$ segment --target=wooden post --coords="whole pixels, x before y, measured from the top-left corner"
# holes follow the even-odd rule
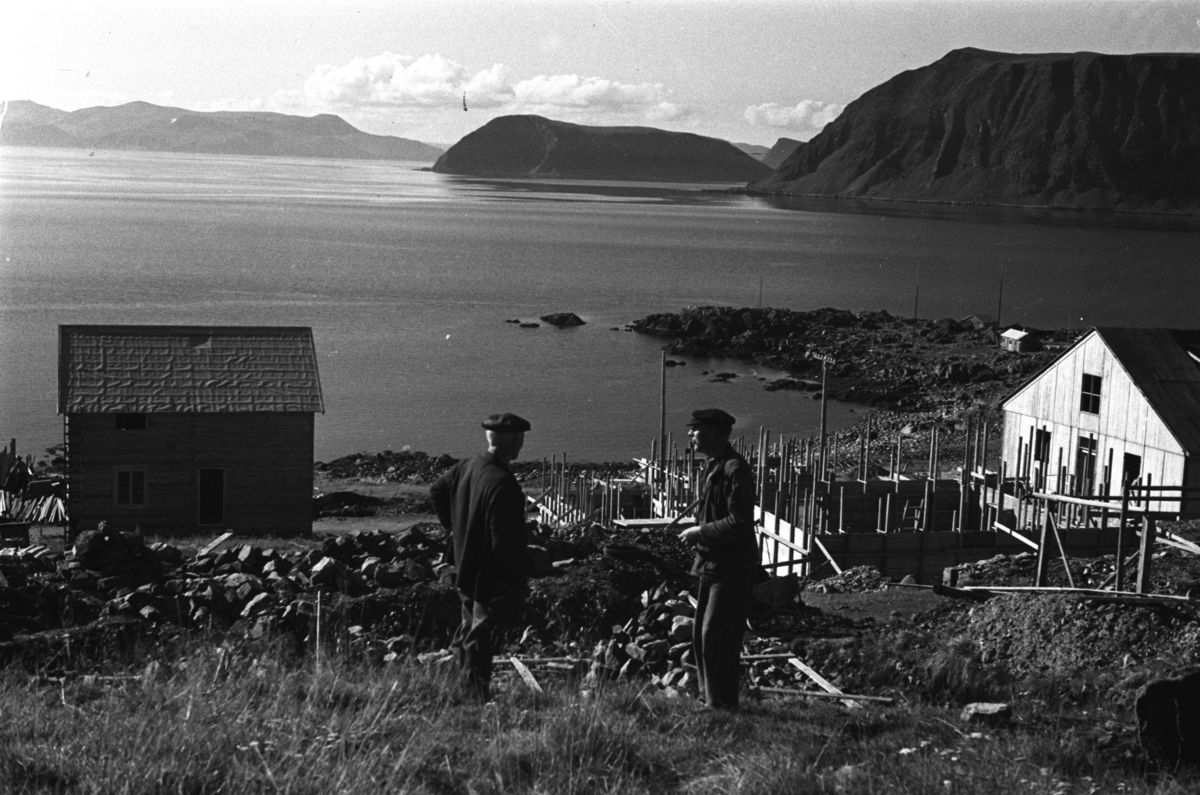
[[[1127,479],[1122,487],[1122,498],[1119,516],[1116,567],[1115,591],[1121,592],[1124,587],[1124,564],[1125,534],[1129,503],[1130,483]]]
[[[1048,566],[1048,540],[1050,535],[1051,513],[1048,509],[1044,516],[1039,541],[1036,564],[1035,587],[1041,587],[1045,585]]]
[[[1155,519],[1148,514],[1143,517],[1138,571],[1136,587],[1136,592],[1140,594],[1150,593],[1152,589],[1151,576],[1151,563],[1154,544],[1154,539],[1156,534]]]

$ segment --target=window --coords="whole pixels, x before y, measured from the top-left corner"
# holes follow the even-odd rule
[[[115,488],[114,501],[117,506],[134,507],[141,507],[147,505],[146,478],[146,471],[139,469],[118,469],[115,474]]]
[[[1033,460],[1043,463],[1049,462],[1050,451],[1051,435],[1048,430],[1040,429],[1035,430],[1033,453]]]
[[[1094,414],[1098,414],[1100,410],[1100,401],[1102,380],[1101,376],[1092,375],[1084,373],[1082,377],[1082,385],[1080,407],[1081,411]]]
[[[147,415],[143,413],[120,413],[115,415],[115,428],[118,430],[147,430]]]

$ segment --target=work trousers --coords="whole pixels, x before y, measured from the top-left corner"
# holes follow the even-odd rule
[[[505,627],[519,616],[520,601],[499,599],[487,603],[475,600],[460,592],[462,620],[452,641],[458,659],[463,690],[468,697],[486,702],[490,697],[490,684],[495,651],[502,643]]]
[[[460,593],[462,621],[454,636],[452,643],[458,657],[462,689],[467,697],[486,702],[490,696],[490,688],[494,651],[500,629],[498,620],[485,603],[475,601],[466,595]]]
[[[699,592],[693,631],[693,644],[700,695],[711,708],[734,709],[738,707],[741,650],[751,603],[752,586],[748,573],[739,572],[719,579],[703,576],[699,577]]]

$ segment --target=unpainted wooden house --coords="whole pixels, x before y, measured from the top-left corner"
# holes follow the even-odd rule
[[[208,533],[230,530],[244,534],[307,534],[311,532],[314,418],[324,407],[311,328],[301,327],[70,326],[59,326],[59,412],[63,417],[68,460],[68,511],[73,532],[94,528],[103,519],[117,529],[169,534]]]
[[[1054,493],[1082,495],[1118,495],[1126,482],[1149,482],[1152,486],[1200,487],[1200,330],[1105,328],[1093,328],[1003,403],[1004,419],[1003,459],[1010,475],[1026,477],[1035,488]],[[1200,511],[1200,499],[1180,501],[1180,492],[1151,501],[1151,510],[1190,514]]]

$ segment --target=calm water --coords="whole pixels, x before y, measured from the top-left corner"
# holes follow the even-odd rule
[[[496,410],[515,410],[534,422],[525,455],[597,460],[643,454],[659,428],[660,341],[612,329],[646,314],[702,304],[758,305],[809,308],[883,309],[911,316],[919,283],[918,313],[931,317],[994,314],[1003,278],[1003,321],[1046,326],[1117,325],[1196,326],[1200,283],[1196,230],[1130,227],[1129,220],[1009,212],[945,216],[773,201],[701,190],[713,186],[603,183],[489,182],[437,175],[397,163],[5,148],[0,149],[0,436],[34,452],[62,438],[56,410],[56,326],[63,323],[305,324],[314,328],[327,411],[317,418],[317,458],[403,447],[462,456],[480,447],[479,419]],[[796,394],[764,392],[755,377],[777,375],[736,363],[695,361],[668,371],[668,425],[678,433],[691,408],[718,404],[740,418],[741,429],[807,433],[816,430],[820,405]],[[553,311],[574,311],[589,323],[575,330],[521,329],[504,319],[531,320]],[[700,372],[716,368],[744,375],[730,385],[712,384]],[[850,407],[831,405],[831,421],[839,426],[855,419]]]

